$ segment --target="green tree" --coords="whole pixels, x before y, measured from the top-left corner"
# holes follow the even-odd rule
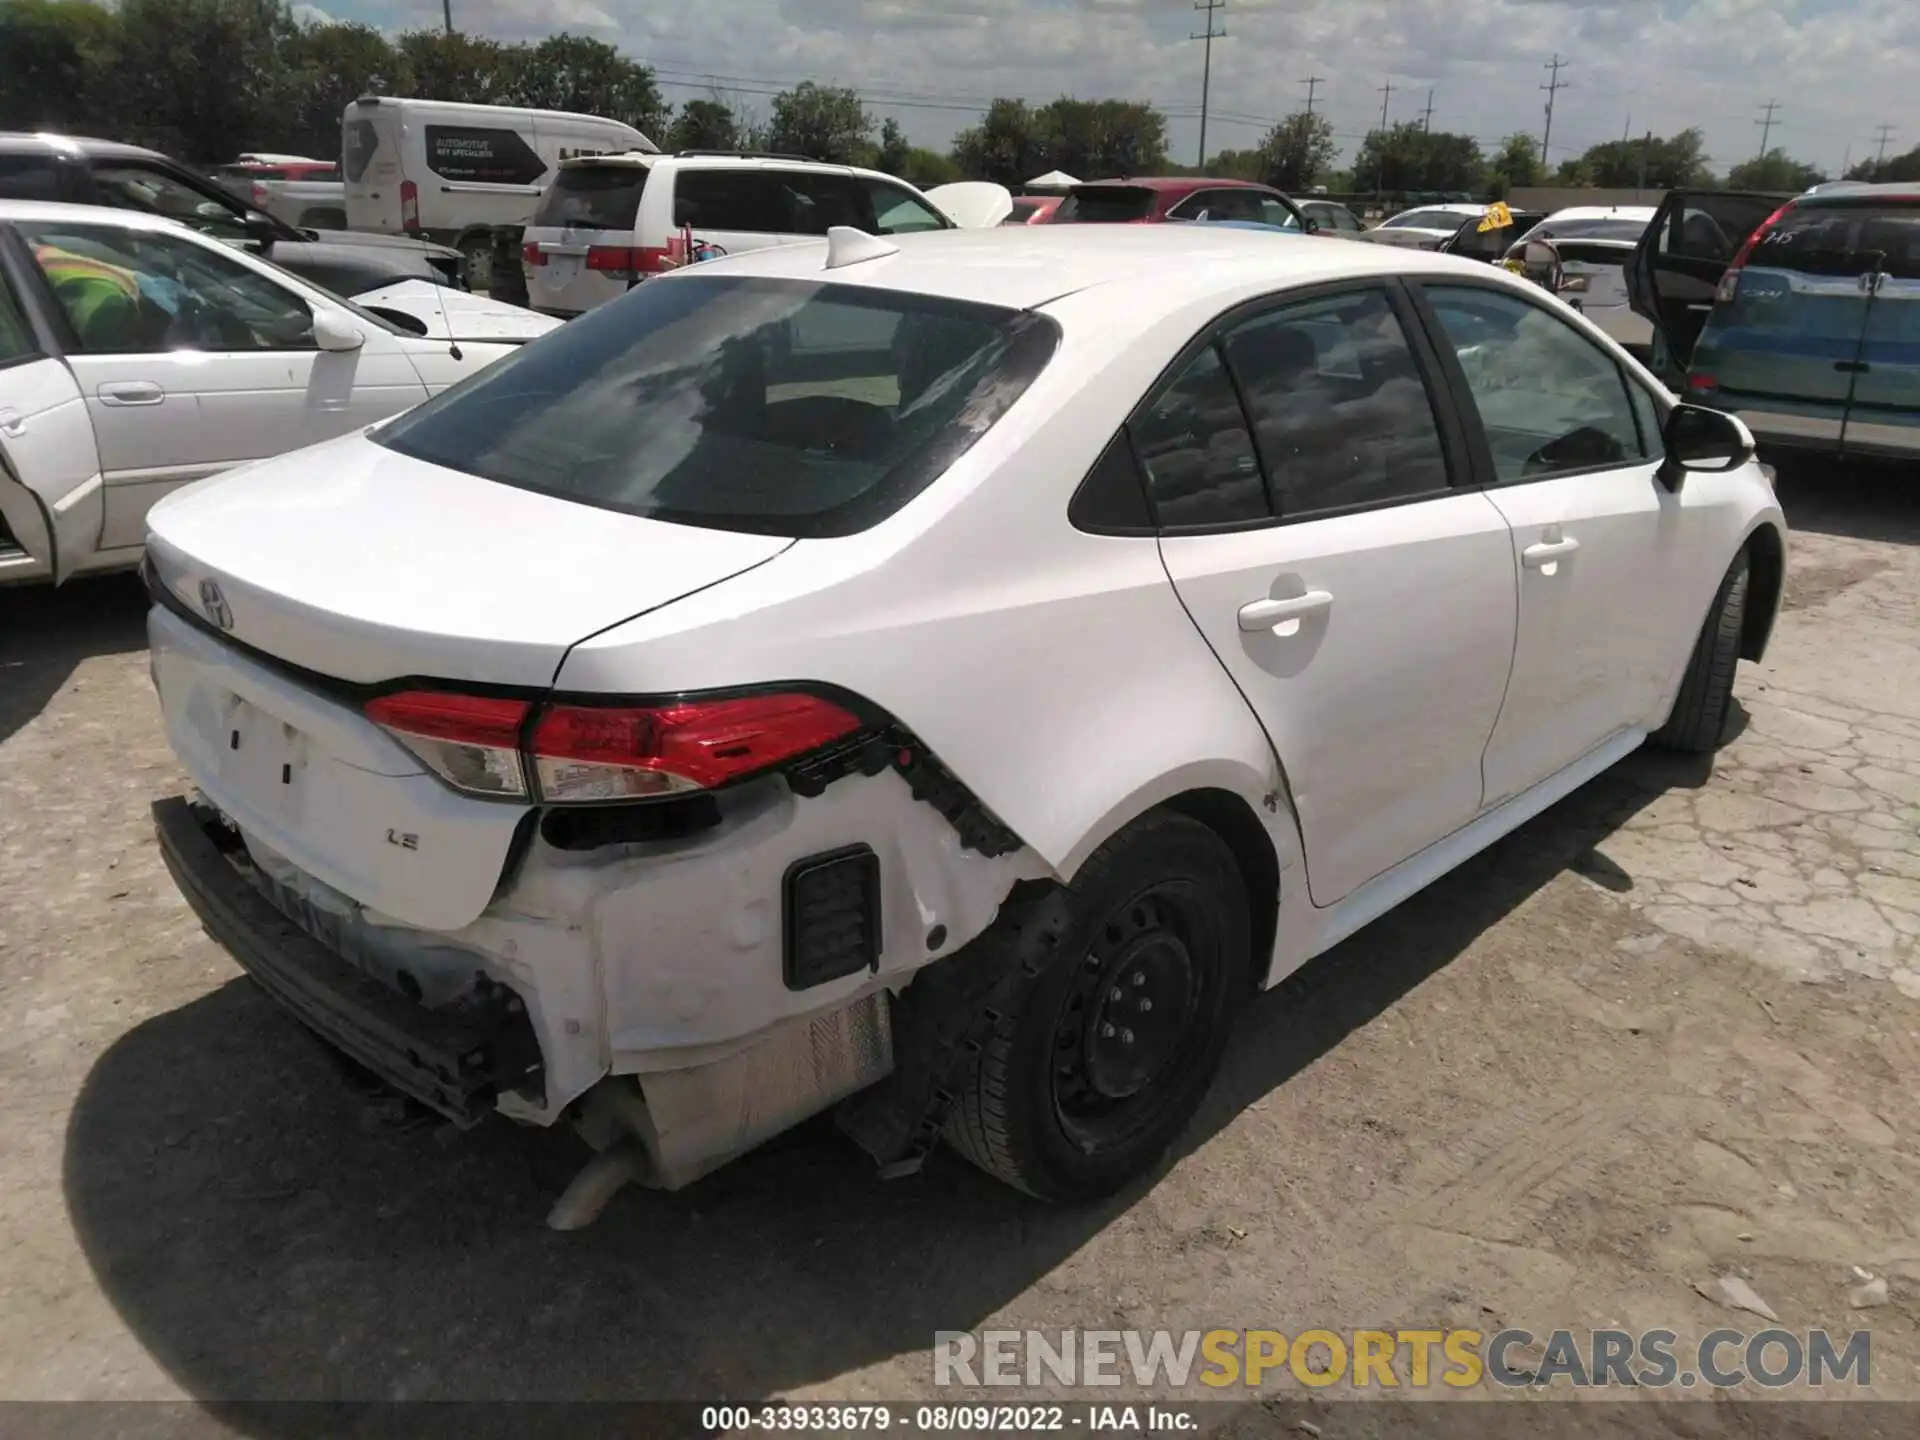
[[[371,90],[377,80],[392,88],[406,80],[401,61],[384,36],[369,27],[355,23],[304,26],[286,41],[284,54],[288,70],[284,116],[288,146],[295,153],[324,157],[339,155],[343,112],[352,101]]]
[[[1331,166],[1337,151],[1331,123],[1324,115],[1298,112],[1281,120],[1264,137],[1259,150],[1261,165],[1257,178],[1284,191],[1303,190],[1313,185],[1320,174]]]
[[[517,99],[518,60],[507,46],[483,37],[437,31],[413,31],[400,35],[395,48],[404,68],[407,84],[392,86],[394,93],[419,98],[490,103],[514,103]]]
[[[1826,176],[1818,167],[1793,159],[1776,147],[1753,159],[1734,166],[1728,176],[1727,185],[1734,189],[1799,193],[1825,180]]]
[[[1669,137],[1644,136],[1638,139],[1606,142],[1588,149],[1580,159],[1593,184],[1603,188],[1699,188],[1716,183],[1704,150],[1704,134],[1697,128],[1689,128]]]
[[[767,148],[835,163],[853,163],[869,154],[872,117],[865,111],[857,90],[827,87],[808,81],[773,97]]]
[[[1844,178],[1872,183],[1895,182],[1911,182],[1920,179],[1920,145],[1908,152],[1883,161],[1875,160],[1864,161],[1849,168]]]
[[[622,54],[615,46],[590,38],[563,33],[549,37],[532,46],[511,46],[506,51],[507,89],[518,103],[531,107],[591,114],[625,122],[652,138],[665,133],[668,108],[659,92],[650,69]]]
[[[1401,122],[1387,129],[1370,132],[1363,142],[1354,164],[1355,181],[1361,188],[1379,191],[1427,191],[1462,192],[1479,190],[1485,180],[1486,162],[1477,142],[1470,136],[1428,131],[1417,122]]]
[[[981,123],[962,131],[955,137],[951,156],[959,171],[968,178],[988,180],[1016,188],[1048,168],[1036,113],[1024,100],[1002,98],[993,100]]]
[[[0,4],[0,129],[55,130],[93,129],[100,126],[110,98],[99,83],[102,73],[112,67],[120,30],[118,13],[86,0],[7,0]]]
[[[883,121],[878,146],[873,162],[874,167],[886,173],[904,178],[903,173],[908,161],[912,148],[895,120],[889,117]]]
[[[1083,179],[1152,174],[1163,171],[1167,164],[1165,118],[1149,104],[1116,100],[1083,101],[1062,97],[1034,112],[1035,132],[1043,160],[1040,169],[1059,169]],[[1039,173],[1037,169],[1019,177],[1023,181]]]
[[[950,157],[925,148],[914,147],[909,149],[900,170],[893,172],[909,183],[923,190],[962,179],[962,171]]]
[[[210,164],[228,160],[242,147],[277,148],[289,142],[287,108],[291,87],[285,52],[296,28],[280,0],[123,0],[120,10],[120,35],[113,65],[101,81],[116,102],[108,113],[94,118],[88,128],[110,129],[117,137],[141,141],[190,161]]]
[[[696,99],[685,103],[668,132],[667,148],[671,150],[727,150],[743,148],[740,123],[731,108],[717,99]]]
[[[1516,133],[1506,137],[1500,148],[1487,164],[1487,184],[1492,198],[1504,199],[1515,189],[1539,185],[1544,175],[1537,144],[1528,134]]]

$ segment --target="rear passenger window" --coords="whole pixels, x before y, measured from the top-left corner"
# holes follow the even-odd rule
[[[1247,321],[1228,333],[1226,353],[1244,392],[1280,515],[1289,517],[1438,493],[1448,488],[1447,469],[1435,415],[1404,330],[1384,293],[1367,290],[1287,306]]]
[[[682,170],[675,176],[674,225],[713,230],[727,230],[766,233],[792,233],[793,220],[788,207],[786,190],[767,172],[736,169]]]
[[[0,368],[36,356],[38,348],[25,317],[5,283],[0,280]]]
[[[61,176],[58,163],[51,154],[12,154],[0,156],[0,197],[16,199],[55,201],[65,198],[61,192]]]
[[[1159,393],[1132,430],[1158,520],[1163,527],[1216,525],[1265,520],[1270,513],[1245,414],[1216,348],[1209,345]]]
[[[1485,430],[1499,482],[1532,479],[1563,472],[1640,462],[1646,457],[1623,374],[1611,355],[1564,321],[1520,298],[1488,289],[1429,286],[1426,293],[1457,356]]]

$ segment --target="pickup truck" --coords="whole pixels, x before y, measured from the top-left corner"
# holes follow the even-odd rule
[[[278,162],[244,161],[221,167],[215,177],[254,208],[298,228],[346,230],[345,189],[338,164],[321,161]]]

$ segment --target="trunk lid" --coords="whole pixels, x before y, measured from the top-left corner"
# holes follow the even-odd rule
[[[226,473],[174,493],[150,513],[148,549],[155,577],[190,611],[254,650],[318,674],[359,684],[422,676],[489,685],[546,687],[570,646],[591,634],[739,574],[779,554],[792,540],[647,519],[490,481],[398,454],[358,434]]]

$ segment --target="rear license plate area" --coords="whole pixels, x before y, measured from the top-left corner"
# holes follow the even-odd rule
[[[300,817],[307,770],[311,753],[307,736],[242,698],[230,695],[218,711],[220,732],[216,738],[223,787],[250,807],[283,823],[295,823]]]

